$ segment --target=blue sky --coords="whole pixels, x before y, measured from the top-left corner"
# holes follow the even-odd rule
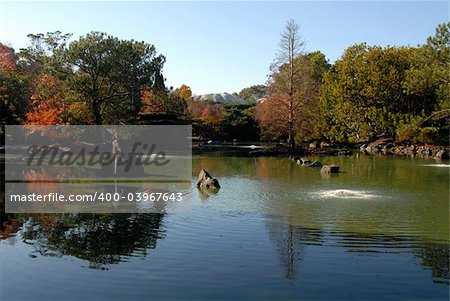
[[[168,85],[177,87],[184,83],[190,86],[195,94],[214,92],[239,92],[242,88],[252,85],[265,83],[270,65],[276,54],[281,33],[288,19],[294,19],[300,26],[300,30],[306,43],[306,51],[321,50],[332,63],[339,58],[347,47],[356,43],[366,42],[370,45],[422,45],[428,36],[433,35],[436,25],[449,21],[449,1],[413,1],[387,2],[351,1],[313,2],[301,1],[279,2],[258,1],[246,2],[183,2],[126,1],[102,2],[81,1],[75,2],[62,1],[50,2],[27,2],[0,2],[0,42],[9,44],[16,48],[24,47],[27,43],[27,34],[59,30],[74,34],[74,39],[91,31],[102,31],[120,38],[140,40],[154,44],[158,53],[164,54],[168,58],[163,71]]]

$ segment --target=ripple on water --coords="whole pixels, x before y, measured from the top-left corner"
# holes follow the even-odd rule
[[[380,195],[378,195],[374,194],[369,191],[354,190],[344,189],[336,189],[334,190],[324,190],[326,191],[313,192],[312,195],[313,195],[320,198],[332,198],[353,199],[372,199],[380,197]]]

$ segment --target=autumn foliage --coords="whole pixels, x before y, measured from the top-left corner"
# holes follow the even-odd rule
[[[191,118],[197,119],[205,123],[213,125],[220,125],[223,120],[225,114],[225,110],[222,105],[216,103],[212,103],[200,101],[193,101],[189,104],[188,108]]]
[[[62,123],[61,115],[65,107],[61,102],[62,94],[60,81],[54,76],[43,74],[37,80],[35,91],[31,96],[31,100],[34,110],[26,114],[27,120],[27,124],[34,125],[54,125]]]
[[[11,71],[16,69],[17,55],[16,57],[15,52],[13,48],[7,46],[0,43],[0,71]]]
[[[255,112],[255,116],[264,131],[263,132],[265,138],[272,139],[282,139],[287,138],[288,120],[286,117],[287,107],[286,102],[288,101],[280,95],[272,95],[263,99],[256,107]]]
[[[282,36],[281,51],[271,67],[267,84],[251,86],[242,90],[239,95],[245,102],[213,102],[193,95],[190,87],[184,84],[174,90],[166,88],[162,71],[166,60],[163,55],[158,55],[153,45],[132,40],[122,40],[104,33],[92,32],[69,43],[70,34],[53,33],[29,35],[31,45],[17,52],[0,42],[0,144],[4,143],[6,124],[30,124],[35,129],[58,124],[132,124],[145,122],[145,114],[165,115],[161,120],[191,123],[194,136],[228,141],[287,140],[291,149],[303,142],[314,140],[326,140],[336,142],[360,142],[374,139],[381,135],[390,135],[396,140],[412,142],[448,144],[449,122],[449,56],[450,22],[439,25],[434,36],[429,37],[425,45],[417,47],[390,47],[370,46],[364,43],[350,46],[332,66],[320,51],[303,53],[301,36],[297,36],[298,26],[291,20]]]
[[[141,92],[141,113],[147,114],[156,113],[161,113],[166,111],[167,109],[165,105],[163,94],[163,92],[154,91],[146,86]]]
[[[179,91],[182,91],[183,85],[181,88],[174,91],[163,89],[164,90],[153,88],[145,87],[141,92],[141,105],[140,114],[167,114],[184,115],[186,110],[186,99],[180,96]],[[184,92],[184,96],[189,95]],[[185,86],[190,91],[189,87]]]
[[[176,95],[185,100],[186,100],[190,99],[192,96],[192,92],[190,87],[184,84],[179,87],[179,88],[175,90]]]

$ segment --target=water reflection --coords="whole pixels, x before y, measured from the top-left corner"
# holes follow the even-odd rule
[[[449,250],[450,246],[447,244],[423,243],[419,248],[415,250],[417,258],[419,259],[421,264],[425,267],[429,267],[432,271],[433,281],[440,283],[450,284],[450,275],[449,271],[450,263],[450,254]]]
[[[320,229],[308,228],[297,225],[293,225],[288,218],[282,218],[270,215],[266,217],[266,227],[270,238],[277,252],[280,264],[285,272],[285,277],[289,280],[295,279],[302,269],[302,261],[307,255],[306,248],[313,246],[331,249],[332,248],[341,249],[346,252],[355,254],[357,256],[375,256],[380,259],[389,254],[402,254],[411,255],[416,261],[416,263],[422,265],[424,269],[431,270],[432,274],[432,279],[434,283],[450,284],[449,265],[450,267],[450,244],[443,242],[432,242],[422,241],[416,238],[408,236],[354,233]],[[380,261],[382,267],[384,263]],[[389,270],[388,265],[385,269]]]
[[[87,197],[100,196],[93,202],[89,201],[83,202],[8,202],[8,208],[10,212],[61,213],[69,212],[90,213],[101,213],[106,212],[123,213],[138,212],[145,213],[154,212],[163,213],[169,211],[175,211],[182,205],[174,201],[168,202],[161,198],[150,200],[150,195],[155,195],[185,193],[190,187],[190,183],[155,182],[149,181],[145,178],[140,178],[129,180],[111,178],[106,179],[75,181],[60,181],[54,179],[73,176],[71,170],[62,168],[47,169],[38,167],[29,169],[21,175],[21,182],[9,182],[6,187],[7,195],[34,195],[47,196],[51,194],[67,198],[71,197]],[[3,195],[1,205],[5,201]],[[2,190],[4,194],[5,187]],[[186,204],[187,198],[184,198]]]
[[[305,245],[323,245],[323,236],[321,230],[304,228],[295,226],[286,221],[280,223],[280,220],[274,219],[276,217],[272,216],[266,220],[266,225],[269,237],[273,243],[277,251],[281,267],[283,268],[286,278],[290,280],[295,278],[302,260],[305,255],[304,252]]]
[[[151,214],[34,214],[29,216],[14,214],[2,215],[2,225],[0,231],[0,239],[8,239],[15,235],[20,228],[20,239],[25,243],[33,246],[34,251],[30,253],[31,258],[36,256],[61,257],[65,254],[89,261],[90,268],[103,268],[109,264],[116,264],[124,260],[125,256],[142,257],[147,256],[148,249],[155,249],[158,240],[164,238],[165,232],[161,227],[164,215],[153,213]]]
[[[10,248],[3,246],[6,253],[17,260],[18,266],[8,262],[3,269],[12,281],[1,283],[8,289],[7,296],[24,296],[18,284],[28,280],[16,271],[37,267],[42,274],[69,270],[67,281],[86,279],[91,293],[102,291],[101,280],[110,293],[108,298],[102,295],[96,299],[113,299],[120,294],[126,300],[170,295],[168,299],[200,299],[207,294],[218,299],[313,299],[364,299],[368,296],[377,299],[448,299],[449,269],[448,210],[448,180],[448,172],[442,169],[418,168],[411,161],[383,158],[378,162],[373,158],[326,158],[327,163],[341,165],[344,172],[337,177],[324,180],[319,171],[295,165],[285,158],[265,158],[203,157],[194,159],[194,179],[199,168],[210,169],[223,185],[221,192],[202,201],[203,196],[192,185],[190,193],[197,198],[192,212],[172,214],[0,214],[0,238],[6,244],[16,244]],[[80,269],[78,264],[56,259],[60,256],[72,256],[88,261],[90,267],[110,271]],[[318,197],[315,192],[326,192],[325,197]],[[124,292],[122,282],[132,288]],[[28,285],[40,278],[30,277]],[[366,194],[378,196],[374,198],[363,198]],[[39,292],[40,286],[36,284],[35,291]],[[73,287],[67,284],[66,291]]]
[[[309,159],[340,166],[341,174],[324,180],[319,171],[305,166],[300,166],[285,157],[266,157],[252,158],[209,156],[194,157],[193,166],[194,171],[204,168],[212,171],[224,188],[215,199],[218,206],[228,209],[271,213],[281,216],[288,216],[292,210],[297,210],[292,218],[302,220],[304,226],[310,228],[323,228],[331,225],[344,232],[356,233],[360,231],[367,233],[382,234],[409,233],[433,240],[449,240],[449,197],[449,172],[442,168],[424,168],[422,160],[388,157],[351,156],[345,157],[314,157]]]

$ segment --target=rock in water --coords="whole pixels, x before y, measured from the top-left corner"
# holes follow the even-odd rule
[[[301,158],[298,156],[290,156],[293,161],[296,162]]]
[[[339,166],[335,165],[323,165],[322,170],[321,168],[321,172],[327,174],[334,173],[338,173],[339,171]]]
[[[445,149],[442,149],[438,150],[435,156],[435,159],[440,160],[445,159],[449,159],[449,155],[447,151]]]
[[[309,167],[316,168],[320,168],[324,165],[318,161],[315,161],[309,165]]]
[[[297,161],[299,165],[308,165],[312,162],[311,161],[305,158],[299,158],[299,160]]]
[[[202,169],[199,174],[197,185],[197,187],[202,189],[206,188],[207,189],[216,190],[220,189],[220,185],[217,179],[212,178],[210,174],[204,169]]]

